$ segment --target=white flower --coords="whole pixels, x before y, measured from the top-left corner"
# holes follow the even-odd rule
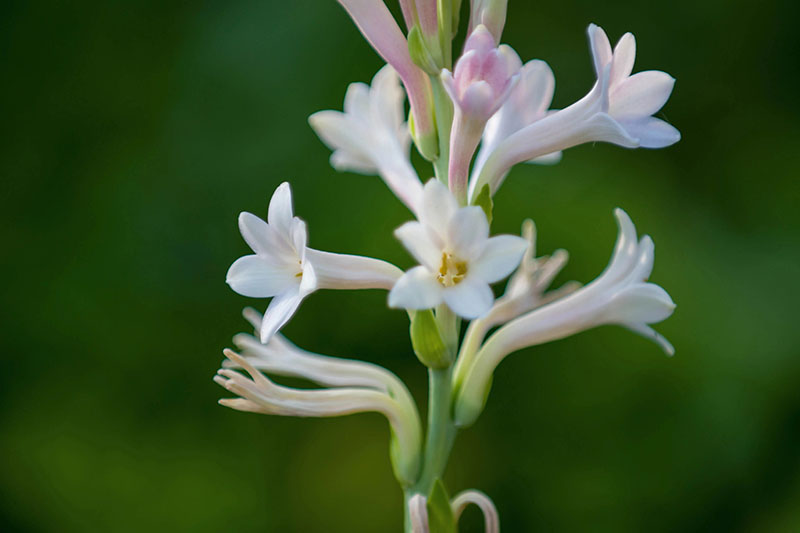
[[[547,116],[554,92],[555,84],[554,74],[546,62],[539,60],[532,60],[523,65],[514,52],[515,61],[519,66],[519,80],[499,110],[489,119],[484,130],[480,148],[473,165],[471,183],[473,187],[480,172],[489,156],[502,141],[521,129]],[[557,151],[530,160],[529,163],[552,164],[560,161],[562,153]]]
[[[625,34],[612,52],[607,36],[602,29],[592,24],[588,29],[594,64],[598,79],[591,91],[583,98],[565,109],[551,113],[517,131],[498,144],[487,158],[477,178],[471,185],[473,197],[479,193],[484,184],[489,184],[492,192],[496,192],[510,168],[515,164],[588,142],[607,142],[631,148],[639,147],[656,148],[666,147],[680,140],[679,131],[662,120],[652,117],[669,99],[675,80],[663,71],[646,71],[630,76],[635,58],[635,41],[632,33]]]
[[[616,324],[648,337],[658,343],[667,354],[674,354],[673,346],[648,325],[665,319],[673,313],[675,305],[664,289],[647,281],[653,268],[654,244],[647,235],[638,241],[634,225],[626,213],[618,208],[615,213],[619,227],[619,234],[613,257],[605,271],[593,282],[561,299],[540,307],[517,318],[498,329],[481,348],[468,369],[462,369],[461,393],[456,406],[456,422],[462,426],[470,425],[482,410],[489,379],[499,363],[513,351],[563,338],[601,325]]]
[[[489,226],[483,211],[477,206],[460,207],[448,189],[433,178],[425,185],[418,222],[408,222],[396,230],[395,234],[409,251],[422,264],[405,273],[394,286],[389,295],[389,307],[412,309],[427,309],[445,302],[456,314],[469,319],[480,317],[492,307],[494,296],[489,285],[508,276],[519,263],[528,243],[519,236],[503,235],[489,238]]]
[[[261,327],[261,341],[265,342],[289,320],[305,297],[319,288],[346,289],[381,288],[389,290],[402,272],[391,264],[371,258],[318,251],[307,247],[307,232],[305,222],[293,215],[291,191],[288,183],[284,182],[277,188],[270,201],[267,222],[250,213],[244,212],[240,214],[239,225],[243,238],[255,253],[237,259],[228,270],[226,280],[233,290],[245,296],[260,298],[272,297]]]
[[[333,150],[330,161],[335,170],[380,175],[395,195],[414,212],[423,187],[408,158],[410,138],[408,127],[404,120],[403,104],[405,96],[396,73],[391,66],[385,65],[374,77],[371,86],[361,83],[351,83],[345,95],[344,112],[327,110],[315,113],[309,117],[309,123],[324,143]]]

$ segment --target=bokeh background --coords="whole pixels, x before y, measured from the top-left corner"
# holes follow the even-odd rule
[[[381,257],[407,268],[412,262],[390,233],[410,216],[376,177],[336,173],[327,164],[329,153],[305,123],[310,112],[340,108],[347,82],[369,80],[381,63],[334,0],[306,2],[250,1],[216,2],[4,2],[0,12],[2,263],[0,410],[0,529],[4,531],[398,531],[401,523],[401,494],[390,472],[386,423],[376,414],[326,420],[281,419],[233,412],[215,404],[223,392],[210,380],[233,333],[247,330],[240,308],[267,303],[239,297],[223,283],[228,264],[248,251],[235,226],[239,210],[265,215],[268,196],[282,180],[292,180],[297,213],[308,221],[314,247]],[[476,486],[491,495],[499,507],[504,531],[800,531],[800,282],[800,143],[798,2],[706,0],[648,4],[627,0],[601,5],[593,1],[511,2],[504,39],[526,59],[545,58],[557,74],[556,108],[582,96],[594,81],[584,31],[593,20],[615,40],[630,29],[638,39],[637,70],[661,68],[679,80],[662,115],[683,131],[681,144],[653,152],[600,145],[572,148],[557,167],[518,166],[496,198],[495,231],[516,232],[524,216],[537,220],[541,254],[563,246],[572,258],[559,280],[591,281],[606,264],[616,235],[611,209],[621,205],[658,246],[653,280],[669,290],[679,309],[660,329],[678,349],[669,359],[654,345],[619,328],[604,328],[514,355],[499,368],[486,412],[457,442],[445,480],[453,491]],[[320,293],[310,298],[284,332],[305,349],[379,362],[400,374],[424,405],[425,373],[410,351],[405,314],[386,309],[384,292]],[[481,531],[478,513],[470,509],[462,520],[462,531]]]

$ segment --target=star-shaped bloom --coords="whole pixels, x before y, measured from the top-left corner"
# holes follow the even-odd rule
[[[244,212],[239,216],[239,225],[243,238],[255,253],[237,259],[228,270],[226,280],[233,290],[245,296],[259,298],[272,297],[261,327],[261,338],[264,343],[289,320],[305,297],[319,287],[313,264],[307,260],[307,231],[305,222],[293,215],[291,191],[288,183],[284,182],[276,190],[269,203],[267,222],[250,213]]]
[[[527,241],[520,237],[508,235],[489,237],[489,226],[483,210],[477,206],[459,207],[454,197],[444,185],[432,178],[425,186],[418,221],[408,222],[395,231],[395,235],[421,264],[407,271],[398,281],[389,294],[389,307],[412,309],[428,309],[445,302],[457,314],[468,319],[480,317],[492,307],[494,296],[489,285],[508,276],[518,265],[527,247]]]
[[[314,250],[307,246],[307,231],[305,222],[293,215],[291,190],[288,183],[284,182],[277,188],[270,201],[267,222],[252,214],[243,211],[239,218],[239,225],[243,238],[255,253],[237,259],[228,270],[226,280],[233,290],[244,296],[259,298],[273,298],[264,316],[260,330],[261,341],[265,343],[291,318],[305,297],[319,288],[342,289],[391,288],[402,273],[398,268],[388,263],[372,258]]]
[[[410,133],[404,119],[403,105],[405,96],[396,73],[391,66],[386,65],[374,76],[371,86],[361,83],[350,84],[345,95],[344,112],[328,110],[315,113],[309,117],[309,123],[323,142],[333,150],[330,161],[335,170],[380,175],[395,195],[413,211],[416,209],[423,186],[409,161]]]

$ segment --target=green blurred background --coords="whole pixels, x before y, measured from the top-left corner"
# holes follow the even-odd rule
[[[292,180],[297,213],[308,221],[313,247],[382,257],[406,268],[412,262],[390,233],[410,215],[377,178],[335,172],[327,164],[329,153],[305,123],[309,113],[340,108],[347,82],[369,80],[381,64],[337,3],[327,2],[4,2],[0,16],[2,224],[2,371],[0,381],[0,528],[4,531],[395,531],[401,527],[401,494],[390,472],[386,424],[377,414],[325,420],[284,419],[233,412],[215,403],[225,393],[210,380],[233,333],[249,329],[238,313],[245,305],[267,305],[232,293],[223,281],[228,264],[248,251],[235,226],[239,210],[265,214],[268,197],[281,180]],[[544,58],[557,74],[556,108],[582,97],[594,81],[584,31],[589,21],[602,25],[614,41],[630,29],[639,41],[636,70],[662,69],[679,80],[662,114],[682,131],[683,141],[660,152],[591,144],[570,150],[557,167],[517,167],[496,198],[495,231],[516,232],[524,216],[537,220],[541,254],[564,246],[572,261],[558,280],[590,281],[605,267],[616,235],[611,209],[621,205],[658,246],[654,281],[666,288],[679,306],[674,316],[658,327],[676,346],[677,356],[667,359],[656,346],[619,328],[604,328],[514,355],[499,368],[486,413],[457,442],[445,480],[453,491],[476,486],[495,498],[505,531],[800,531],[800,331],[796,304],[800,299],[800,198],[797,181],[800,164],[798,2],[681,1],[653,5],[627,0],[602,7],[596,1],[511,2],[504,39],[525,59]],[[410,352],[405,315],[385,307],[385,292],[315,293],[284,331],[304,349],[377,361],[398,373],[424,404],[426,374]],[[463,531],[481,531],[479,514],[472,509],[462,518]]]

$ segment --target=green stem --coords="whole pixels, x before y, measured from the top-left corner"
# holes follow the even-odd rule
[[[438,138],[439,152],[439,157],[433,162],[436,178],[447,186],[449,181],[448,174],[450,134],[453,120],[453,108],[452,103],[443,86],[439,76],[431,76],[431,80]]]
[[[445,369],[429,369],[429,390],[428,425],[422,471],[420,478],[414,487],[414,492],[419,492],[427,496],[437,478],[441,479],[448,460],[457,431],[451,417],[451,368]]]

